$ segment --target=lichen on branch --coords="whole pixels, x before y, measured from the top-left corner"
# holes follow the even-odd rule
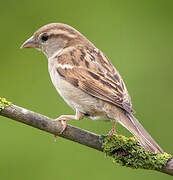
[[[53,119],[40,114],[12,104],[5,99],[0,97],[0,115],[17,121],[39,129],[52,134],[57,135],[70,140],[95,149],[100,151],[104,151],[105,153],[113,158],[113,161],[124,166],[135,168],[151,169],[159,171],[173,176],[173,160],[171,155],[166,153],[162,154],[152,153],[144,150],[140,145],[138,141],[134,138],[127,138],[121,135],[114,135],[110,137],[101,136],[91,132],[69,125],[68,124],[65,131],[61,135],[60,133],[62,130],[62,124],[59,122]]]
[[[4,98],[0,97],[0,111],[6,107],[12,104],[11,103],[11,102],[8,101]]]
[[[165,167],[167,163],[172,157],[171,155],[165,152],[164,154],[157,153],[153,153],[145,150],[144,149],[139,143],[137,139],[135,137],[131,137],[129,138],[122,135],[119,135],[115,134],[117,135],[107,136],[100,136],[100,141],[102,144],[103,151],[107,154],[105,155],[112,157],[114,163],[116,163],[123,166],[130,167],[136,169],[140,168],[142,169],[159,170]]]

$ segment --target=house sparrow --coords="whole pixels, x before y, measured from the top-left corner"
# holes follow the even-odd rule
[[[25,41],[21,48],[35,48],[40,50],[48,57],[48,69],[53,84],[58,92],[65,101],[77,113],[74,115],[63,115],[56,119],[63,123],[63,132],[66,127],[66,120],[79,120],[85,117],[94,120],[100,120],[113,121],[114,123],[112,130],[110,131],[110,135],[114,133],[117,122],[126,128],[137,138],[144,149],[153,152],[163,153],[162,149],[158,145],[133,115],[134,111],[132,107],[131,100],[125,85],[119,73],[106,56],[98,49],[85,37],[79,32],[73,28],[71,26],[59,23],[52,23],[42,27],[35,32],[32,37]]]

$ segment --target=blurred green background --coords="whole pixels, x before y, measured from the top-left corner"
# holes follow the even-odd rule
[[[1,0],[0,11],[1,22],[0,29],[1,40],[0,47],[0,96],[5,97],[9,100],[18,105],[51,117],[55,118],[63,114],[74,114],[57,93],[50,80],[47,68],[47,59],[43,54],[35,50],[23,50],[19,49],[20,45],[28,38],[42,25],[53,22],[62,22],[71,25],[81,32],[99,48],[104,52],[118,69],[125,81],[132,98],[133,106],[136,111],[136,116],[153,137],[165,151],[173,153],[172,137],[173,117],[172,111],[173,103],[173,69],[173,0],[147,0],[143,1],[133,0],[109,0],[105,1],[97,0],[90,0],[84,1],[76,0],[70,1],[48,0],[50,1],[34,0]],[[46,180],[50,179],[75,180],[81,179],[85,180],[92,179],[97,179],[101,180],[110,179],[129,179],[129,177],[134,180],[141,179],[170,179],[171,177],[167,175],[151,171],[137,170],[121,167],[112,163],[110,159],[105,159],[103,153],[66,140],[58,137],[55,144],[52,135],[0,116],[0,179],[5,180],[18,180],[22,179],[29,180]],[[79,122],[75,121],[68,123],[100,134],[106,134],[110,129],[113,123],[98,122],[85,119]],[[129,133],[119,125],[117,131],[122,134],[129,135]]]

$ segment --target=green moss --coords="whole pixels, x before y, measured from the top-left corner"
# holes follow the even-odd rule
[[[114,135],[110,136],[106,136],[108,137],[102,136],[100,138],[100,142],[102,143],[102,147],[107,156],[109,156],[113,158],[113,162],[123,166],[125,166],[137,169],[138,168],[156,170],[158,170],[164,167],[168,161],[168,160],[173,157],[171,155],[166,153],[162,154],[158,153],[154,153],[144,150],[140,145],[137,139],[134,137],[127,138],[127,137],[120,135]]]
[[[9,102],[4,98],[0,97],[0,111],[11,104],[11,102]]]

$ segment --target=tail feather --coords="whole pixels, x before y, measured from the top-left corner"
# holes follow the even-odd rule
[[[143,127],[135,117],[131,114],[127,113],[127,115],[126,113],[123,119],[122,117],[120,121],[119,119],[119,123],[129,130],[133,135],[137,138],[141,145],[144,149],[155,153],[158,152],[163,154],[164,153],[162,149],[159,146],[153,139],[150,135]]]

